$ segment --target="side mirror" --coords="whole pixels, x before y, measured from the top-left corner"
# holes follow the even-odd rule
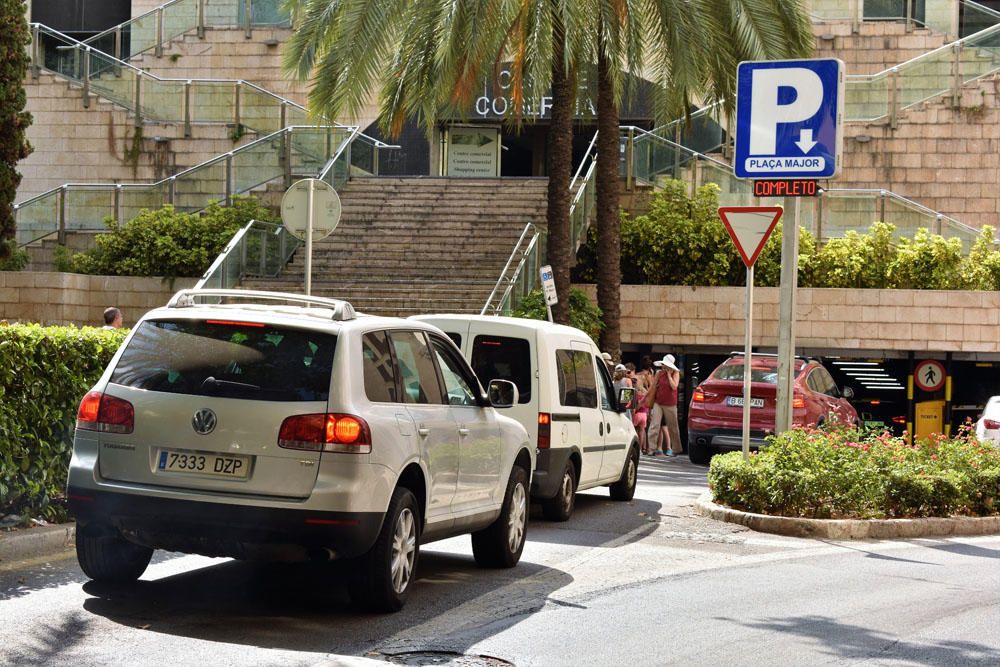
[[[845,386],[842,391],[842,395],[845,399],[850,400],[854,398],[855,394],[854,390],[850,387]]]
[[[618,390],[617,403],[619,413],[625,412],[625,411],[634,407],[633,404],[635,402],[636,392],[635,388],[623,387]]]
[[[509,408],[518,403],[519,399],[519,393],[515,383],[506,380],[494,379],[490,381],[487,392],[490,405],[495,408]]]

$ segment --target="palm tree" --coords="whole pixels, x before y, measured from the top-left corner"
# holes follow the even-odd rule
[[[355,117],[376,93],[380,100],[380,124],[388,136],[397,136],[408,119],[415,119],[431,132],[439,119],[465,115],[483,80],[492,80],[501,63],[509,62],[511,106],[520,110],[525,99],[536,99],[551,89],[552,107],[549,137],[548,232],[548,259],[554,271],[559,299],[553,315],[559,321],[568,322],[570,257],[569,218],[572,147],[572,117],[576,88],[576,73],[584,44],[581,31],[583,3],[558,0],[288,0],[297,25],[285,51],[285,70],[302,79],[314,76],[308,102],[313,112],[333,119],[345,114]]]
[[[622,73],[638,77],[651,76],[656,88],[655,106],[661,120],[685,114],[696,97],[707,103],[722,101],[726,114],[733,112],[736,67],[740,61],[803,57],[813,52],[813,34],[802,0],[605,0],[591,0],[595,5],[590,14],[596,20],[591,29],[598,75],[598,159],[596,168],[598,253],[597,257],[598,305],[605,315],[600,347],[616,356],[620,349],[620,261],[618,149],[619,105],[629,91]]]

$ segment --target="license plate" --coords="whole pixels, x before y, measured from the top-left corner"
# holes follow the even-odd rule
[[[246,479],[249,473],[250,463],[250,457],[235,455],[225,455],[193,451],[164,450],[160,450],[157,466],[158,471],[194,474],[227,478]]]
[[[731,406],[742,407],[744,403],[743,397],[739,396],[727,396],[727,405]],[[760,398],[750,398],[750,408],[764,408],[764,399]]]

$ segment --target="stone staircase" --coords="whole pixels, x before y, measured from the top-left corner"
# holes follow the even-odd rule
[[[527,222],[534,223],[541,232],[545,226],[547,178],[465,179],[441,178],[369,178],[353,178],[340,194],[344,213],[340,225],[330,237],[314,244],[312,294],[349,300],[360,312],[382,315],[407,315],[425,312],[478,313],[484,305]],[[255,279],[243,281],[243,288],[301,292],[304,284],[304,249],[302,245],[279,279]]]

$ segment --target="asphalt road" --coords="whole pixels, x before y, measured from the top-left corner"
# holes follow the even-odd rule
[[[1000,537],[837,543],[766,535],[696,516],[691,503],[705,488],[705,468],[690,465],[685,459],[643,460],[637,496],[631,503],[610,502],[604,489],[579,495],[576,515],[567,523],[555,524],[533,517],[522,561],[513,571],[480,570],[473,563],[468,537],[431,544],[423,550],[416,585],[406,608],[396,615],[363,615],[351,609],[341,575],[330,567],[256,564],[159,553],[140,583],[126,589],[107,589],[86,581],[72,556],[0,569],[0,665],[336,665],[357,662],[346,655],[400,664],[503,665],[1000,665]]]

